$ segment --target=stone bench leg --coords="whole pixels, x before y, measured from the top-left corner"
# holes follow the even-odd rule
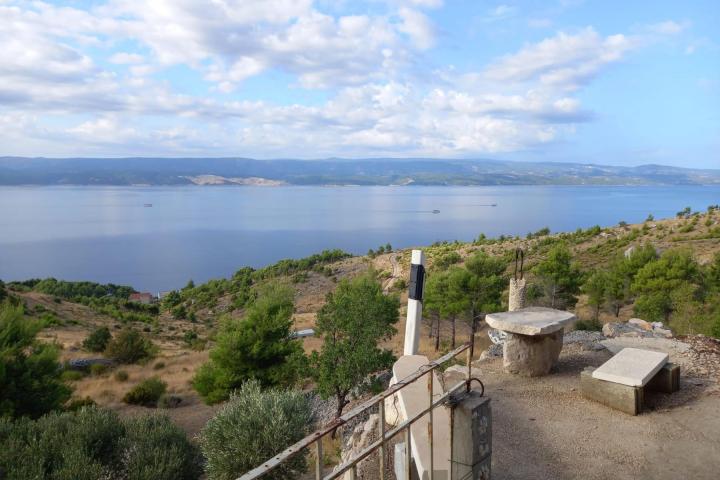
[[[591,373],[596,369],[588,366],[581,374],[581,392],[584,397],[598,402],[609,407],[622,411],[631,415],[636,415],[642,412],[644,396],[643,387],[635,387],[593,378]]]
[[[547,335],[527,335],[508,333],[503,348],[503,365],[506,372],[530,377],[547,375],[558,360],[563,344],[563,329]]]
[[[673,393],[679,390],[680,378],[680,368],[678,365],[671,363],[666,363],[663,367],[648,383],[645,388],[651,391],[666,393]]]

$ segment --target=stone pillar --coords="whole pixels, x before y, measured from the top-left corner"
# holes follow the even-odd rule
[[[515,311],[521,309],[525,307],[525,297],[526,283],[525,279],[510,279],[509,300],[508,311]]]
[[[467,393],[463,392],[457,396],[451,399],[453,429],[452,436],[452,479],[490,480],[491,476],[492,428],[492,418],[489,398],[480,396],[480,392],[474,391]]]
[[[424,282],[424,269],[425,259],[422,250],[412,250],[411,263],[411,273],[409,287],[407,313],[404,342],[404,355],[416,355],[418,351],[420,336],[420,332],[422,321],[422,298]]]
[[[544,335],[525,335],[514,333],[508,333],[503,348],[503,367],[506,372],[530,377],[547,375],[556,363],[563,346],[563,329]]]

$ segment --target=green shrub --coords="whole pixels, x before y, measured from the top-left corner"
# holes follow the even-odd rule
[[[194,330],[187,330],[189,331],[185,331],[183,337],[183,341],[188,347],[192,347],[194,343],[198,340],[198,335],[196,331]]]
[[[90,373],[95,376],[99,376],[107,372],[110,368],[110,366],[105,364],[92,364],[90,367]]]
[[[62,381],[77,381],[85,377],[86,373],[78,370],[74,370],[64,369],[60,377]]]
[[[120,370],[116,372],[114,376],[116,380],[120,382],[124,382],[128,380],[129,379],[129,375],[127,371],[123,370]]]
[[[65,406],[65,410],[70,411],[75,411],[79,410],[84,407],[88,407],[95,406],[96,402],[88,396],[82,398],[74,398],[69,401]]]
[[[198,448],[189,442],[184,432],[164,415],[147,415],[130,419],[125,422],[126,428],[126,436],[123,443],[125,451],[131,453],[123,464],[128,480],[193,480],[198,478],[201,473],[202,459]]]
[[[602,323],[594,319],[589,320],[578,320],[575,325],[575,330],[594,331],[602,331],[602,327],[603,327]]]
[[[128,328],[118,333],[108,344],[105,351],[106,356],[112,358],[120,363],[129,364],[135,363],[141,360],[150,358],[153,356],[155,349],[152,343],[135,330]]]
[[[241,386],[237,391],[215,416],[205,426],[200,436],[200,445],[206,459],[206,472],[209,480],[231,480],[272,457],[308,434],[312,420],[311,409],[307,397],[298,391],[277,389],[261,390],[259,383],[255,381],[250,381]],[[278,468],[262,477],[268,480],[294,478],[306,470],[306,460],[303,454],[298,454]]]
[[[172,309],[172,314],[174,318],[179,319],[185,319],[187,315],[187,311],[184,305],[181,304],[176,307]]]
[[[178,396],[165,393],[159,399],[157,405],[160,408],[164,408],[166,409],[171,408],[175,408],[182,403],[182,398]]]
[[[244,319],[225,318],[221,329],[217,336],[216,346],[210,352],[210,360],[199,368],[193,379],[193,386],[206,402],[211,404],[226,400],[231,392],[250,379],[258,379],[264,386],[291,385],[298,379],[305,358],[300,342],[291,338],[293,303],[294,290],[280,283],[267,285],[258,298],[247,310]]]
[[[713,324],[711,330],[711,335],[719,339],[720,339],[720,315],[718,315]]]
[[[87,350],[93,352],[101,352],[105,350],[112,337],[110,331],[107,327],[103,326],[94,330],[90,334],[83,342],[83,347]]]
[[[159,399],[165,392],[168,385],[157,377],[152,377],[143,381],[131,389],[123,398],[124,403],[147,406],[156,406]]]
[[[123,421],[112,411],[95,407],[82,407],[78,411],[47,415],[36,421],[23,418],[15,420],[0,418],[0,478],[11,480],[42,479],[57,480],[96,480],[100,479],[155,480],[168,480],[172,479],[193,480],[199,477],[200,463],[198,451],[187,439],[180,429],[163,416],[141,417]]]
[[[22,306],[12,306],[6,302],[0,305],[0,416],[28,416],[36,418],[50,411],[59,409],[70,396],[71,390],[63,381],[61,377],[63,371],[58,361],[58,351],[56,346],[36,341],[36,335],[42,326],[38,322],[24,318]]]

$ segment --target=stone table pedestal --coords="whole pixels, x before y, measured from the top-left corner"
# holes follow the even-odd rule
[[[527,376],[542,376],[548,374],[557,361],[563,345],[563,334],[564,326],[577,318],[572,313],[553,309],[538,307],[530,307],[510,312],[493,313],[486,316],[486,322],[491,327],[506,332],[507,336],[503,349],[503,364],[505,372]]]

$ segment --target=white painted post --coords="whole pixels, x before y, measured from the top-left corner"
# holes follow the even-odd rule
[[[411,268],[410,291],[407,308],[407,315],[404,344],[404,355],[416,355],[418,351],[422,318],[422,286],[424,282],[424,271],[425,259],[422,250],[412,250],[411,261],[411,267],[415,265],[415,269]],[[415,274],[418,278],[413,278],[413,269]],[[414,288],[419,281],[419,288]]]

